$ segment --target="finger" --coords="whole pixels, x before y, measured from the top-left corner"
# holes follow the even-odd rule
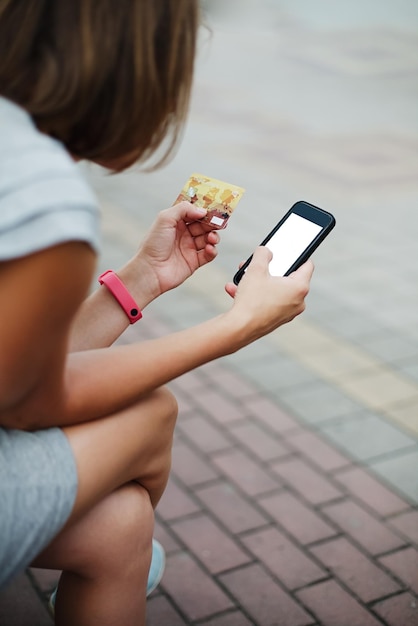
[[[237,285],[231,282],[230,282],[225,285],[225,290],[228,295],[233,298],[234,298],[237,290]]]
[[[209,244],[207,244],[204,249],[200,250],[198,253],[198,258],[199,266],[201,267],[206,264],[214,260],[218,253],[216,247]]]
[[[212,231],[210,232],[206,232],[202,234],[197,235],[195,238],[196,243],[201,242],[208,243],[212,245],[217,245],[220,241],[220,237],[217,231]]]
[[[187,223],[202,219],[206,214],[206,209],[201,208],[194,205],[190,202],[184,200],[161,212],[161,217],[164,219],[170,219],[174,220],[178,222],[182,221]]]
[[[187,201],[183,201],[179,203],[167,209],[166,209],[165,213],[177,221],[184,220],[186,223],[201,219],[205,216],[207,212],[204,208],[198,207]]]
[[[305,282],[310,282],[314,269],[314,265],[312,260],[308,260],[299,268],[288,276],[293,279],[301,279],[307,281]]]
[[[206,245],[217,246],[215,245],[219,244],[220,238],[216,233],[206,233],[198,236],[194,238],[194,244],[197,251],[204,249]]]
[[[219,244],[220,240],[220,237],[217,231],[211,231],[207,233],[206,238],[209,244],[215,245]]]
[[[254,271],[255,270],[262,271],[260,270],[268,271],[268,266],[273,256],[271,251],[265,246],[260,246],[255,249],[250,265],[249,263],[248,270]]]
[[[216,232],[209,225],[204,222],[198,221],[195,220],[190,223],[188,223],[188,227],[190,234],[194,237],[195,237],[201,234],[207,234]]]

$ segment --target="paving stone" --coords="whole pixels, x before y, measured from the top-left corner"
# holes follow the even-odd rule
[[[412,356],[417,357],[418,355],[418,347],[412,342],[405,337],[396,332],[388,333],[386,330],[363,338],[363,346],[366,350],[388,362],[391,362],[395,360]]]
[[[164,520],[171,520],[200,511],[199,505],[189,496],[187,492],[174,481],[173,478],[170,478],[163,495],[158,505],[157,512],[159,517]]]
[[[418,626],[418,600],[409,593],[404,593],[387,599],[374,605],[373,609],[385,622],[389,626]]]
[[[344,538],[339,538],[311,548],[312,554],[342,582],[348,587],[362,600],[367,603],[394,593],[400,590],[400,586],[371,560]]]
[[[334,419],[350,414],[359,409],[359,405],[337,389],[325,383],[319,382],[305,387],[282,392],[280,396],[281,401],[288,407],[291,412],[307,422],[313,424],[319,424],[327,420]]]
[[[371,332],[375,332],[377,324],[376,319],[364,313],[361,314],[352,307],[346,306],[334,312],[334,315],[325,319],[321,312],[318,321],[324,326],[336,334],[361,346],[363,337]]]
[[[307,626],[315,622],[310,615],[276,584],[272,578],[258,565],[251,565],[223,575],[219,578],[227,588],[259,626]]]
[[[189,419],[182,423],[178,424],[177,428],[182,434],[193,442],[195,446],[199,448],[202,452],[207,454],[231,448],[233,444],[225,435],[225,433],[202,416],[198,416]]]
[[[234,483],[240,487],[245,493],[251,496],[255,496],[278,488],[280,484],[279,479],[275,480],[259,465],[252,460],[245,452],[237,449],[229,453],[223,453],[217,456],[212,459],[214,465],[226,476]]]
[[[418,382],[418,365],[416,357],[412,358],[403,360],[397,363],[397,365],[402,372],[404,373],[416,382]]]
[[[301,430],[293,434],[289,434],[287,440],[288,443],[318,466],[325,471],[333,471],[349,465],[352,462],[344,456],[333,447],[326,442],[318,435],[309,431]]]
[[[281,434],[298,428],[298,422],[280,408],[277,403],[265,395],[259,395],[255,397],[246,399],[246,406],[250,415],[260,420],[275,432]]]
[[[172,465],[172,471],[186,486],[190,487],[210,481],[217,478],[218,476],[213,467],[200,455],[200,456],[184,443],[180,442],[176,442],[173,448]]]
[[[358,401],[374,410],[383,410],[387,406],[409,400],[416,400],[417,396],[417,388],[415,384],[392,370],[382,366],[373,368],[359,374],[344,378],[340,382],[349,394],[351,394],[358,399]]]
[[[302,495],[304,499],[313,504],[320,504],[341,497],[342,493],[330,481],[315,470],[301,459],[290,459],[273,464],[272,468],[278,475],[282,479]]]
[[[412,547],[407,548],[380,558],[379,561],[391,571],[411,589],[418,595],[418,551]]]
[[[418,463],[418,451],[404,451],[406,452],[385,460],[377,461],[371,463],[372,470],[384,479],[390,484],[402,495],[409,499],[416,504],[418,504],[418,482],[416,478]]]
[[[261,360],[274,358],[277,354],[277,350],[271,343],[268,337],[263,337],[258,340],[238,351],[237,353],[226,356],[223,360],[229,367],[233,367],[235,371],[236,369],[243,364],[250,364]],[[241,377],[245,379],[248,377]]]
[[[171,597],[175,599],[176,604],[190,620],[195,620],[208,618],[220,612],[233,608],[233,603],[212,578],[201,569],[187,553],[180,553],[168,557],[162,583],[162,587],[168,591]]]
[[[205,621],[204,626],[253,626],[253,622],[248,620],[246,616],[240,611],[234,611],[234,612],[222,615],[218,617],[212,619],[208,621]]]
[[[284,491],[269,497],[260,498],[259,502],[262,507],[302,545],[311,543],[334,536],[337,532],[332,526],[325,521],[315,512],[290,493]]]
[[[341,448],[353,456],[357,459],[362,460],[372,459],[378,456],[407,448],[416,447],[416,441],[378,416],[373,415],[363,411],[354,417],[356,418],[340,420],[333,423],[321,426],[321,430],[327,437]]]
[[[395,528],[411,541],[418,545],[418,510],[414,509],[392,518],[388,521],[389,525]]]
[[[269,359],[265,358],[249,363],[242,366],[238,365],[239,368],[254,381],[256,382],[262,391],[277,394],[290,387],[309,384],[315,381],[315,376],[306,368],[292,359],[285,356],[276,355]]]
[[[418,443],[418,395],[414,398],[407,402],[402,402],[385,408],[385,414],[387,414],[389,419],[413,437]],[[418,363],[417,365],[417,372],[418,370]]]
[[[147,602],[147,609],[146,626],[186,626],[187,624],[165,596],[159,595],[158,596],[150,597]]]
[[[253,554],[290,590],[301,587],[327,577],[327,573],[318,565],[303,551],[276,528],[271,527],[242,537],[242,541]]]
[[[182,390],[185,394],[190,395],[193,397],[197,397],[199,391],[201,391],[204,384],[204,380],[199,370],[193,370],[177,378],[170,383],[170,387],[173,387],[173,389],[178,389]],[[170,332],[172,332],[170,328]]]
[[[304,364],[313,369],[320,378],[334,382],[338,387],[347,376],[351,376],[368,368],[376,365],[376,360],[362,350],[358,350],[355,346],[339,341],[333,342],[329,340],[327,345],[322,349],[308,350],[301,350],[300,358]]]
[[[346,533],[370,553],[374,555],[383,553],[400,547],[405,544],[402,539],[384,524],[373,517],[364,509],[352,501],[348,500],[347,501],[326,506],[322,510],[326,515]]]
[[[195,400],[197,406],[216,420],[220,424],[228,424],[238,420],[240,420],[247,416],[247,412],[245,408],[245,404],[238,404],[232,400],[220,394],[216,388],[212,389],[203,389],[196,395]]]
[[[216,315],[216,311],[211,303],[205,303],[202,298],[197,298],[187,290],[175,290],[165,294],[164,301],[160,299],[152,303],[157,311],[164,314],[164,318],[169,322],[172,329],[181,330],[190,326],[198,324],[205,320],[209,315]]]
[[[289,449],[275,437],[268,433],[257,424],[248,421],[245,423],[241,423],[231,428],[230,432],[242,445],[255,455],[262,461],[267,461],[280,458],[284,456],[289,456]]]
[[[172,524],[171,527],[173,531],[183,542],[187,547],[205,566],[211,573],[215,574],[250,562],[251,558],[239,547],[237,543],[207,516],[202,514],[195,517],[186,519]]]
[[[380,621],[371,616],[356,600],[345,591],[334,581],[326,581],[309,587],[298,592],[296,595],[311,612],[315,615],[322,626],[381,626]]]
[[[257,394],[257,388],[251,380],[245,378],[227,367],[222,367],[217,360],[217,362],[208,364],[202,367],[200,371],[203,371],[206,376],[211,380],[217,389],[224,390],[229,397],[239,400]]]
[[[178,542],[168,530],[164,524],[160,522],[161,519],[157,511],[156,513],[154,527],[154,531],[153,536],[161,543],[164,548],[166,554],[170,554],[179,550],[180,546]]]
[[[409,506],[407,502],[401,498],[369,473],[365,469],[357,467],[353,467],[338,473],[334,476],[335,480],[343,484],[348,491],[357,498],[361,500],[379,514],[385,517],[406,509]]]
[[[267,524],[267,519],[254,507],[252,503],[239,494],[232,485],[224,482],[215,485],[200,489],[195,492],[197,496],[205,505],[221,522],[233,534],[238,534]]]
[[[26,574],[23,573],[16,577],[8,587],[0,591],[0,625],[5,626],[35,626],[52,626],[53,622],[49,615],[46,608],[41,602],[30,582]]]

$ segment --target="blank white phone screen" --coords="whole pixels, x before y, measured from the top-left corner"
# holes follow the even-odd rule
[[[283,276],[300,256],[322,229],[322,227],[292,212],[283,224],[269,241],[266,245],[273,253],[273,257],[269,265],[269,271],[272,276]]]

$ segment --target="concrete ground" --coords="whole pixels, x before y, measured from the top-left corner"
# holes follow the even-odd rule
[[[99,269],[117,268],[133,251],[158,210],[170,205],[191,172],[200,172],[246,187],[247,191],[223,236],[218,259],[179,289],[162,297],[145,310],[143,320],[122,338],[125,342],[163,334],[206,319],[230,306],[222,286],[292,203],[303,198],[334,213],[338,226],[315,254],[316,269],[306,312],[294,322],[235,355],[210,364],[171,383],[180,404],[171,481],[157,513],[156,534],[167,550],[167,568],[161,585],[150,599],[147,626],[182,626],[201,623],[212,626],[412,626],[418,624],[418,101],[418,5],[412,0],[365,0],[361,3],[336,3],[329,0],[206,0],[210,30],[202,34],[191,115],[181,148],[172,163],[152,175],[134,171],[114,177],[86,169],[103,205],[104,247]],[[22,575],[0,596],[0,626],[46,626],[52,623],[44,606],[58,573],[33,569]]]

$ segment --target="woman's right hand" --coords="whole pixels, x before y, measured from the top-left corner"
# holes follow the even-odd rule
[[[309,291],[310,282],[314,268],[312,261],[308,261],[297,270],[287,277],[275,277],[270,275],[268,267],[272,256],[271,250],[264,246],[260,246],[255,251],[251,262],[238,286],[228,283],[225,287],[228,294],[234,298],[234,305],[227,315],[231,315],[235,323],[241,328],[242,346],[246,345],[292,320],[305,310],[305,299]]]

